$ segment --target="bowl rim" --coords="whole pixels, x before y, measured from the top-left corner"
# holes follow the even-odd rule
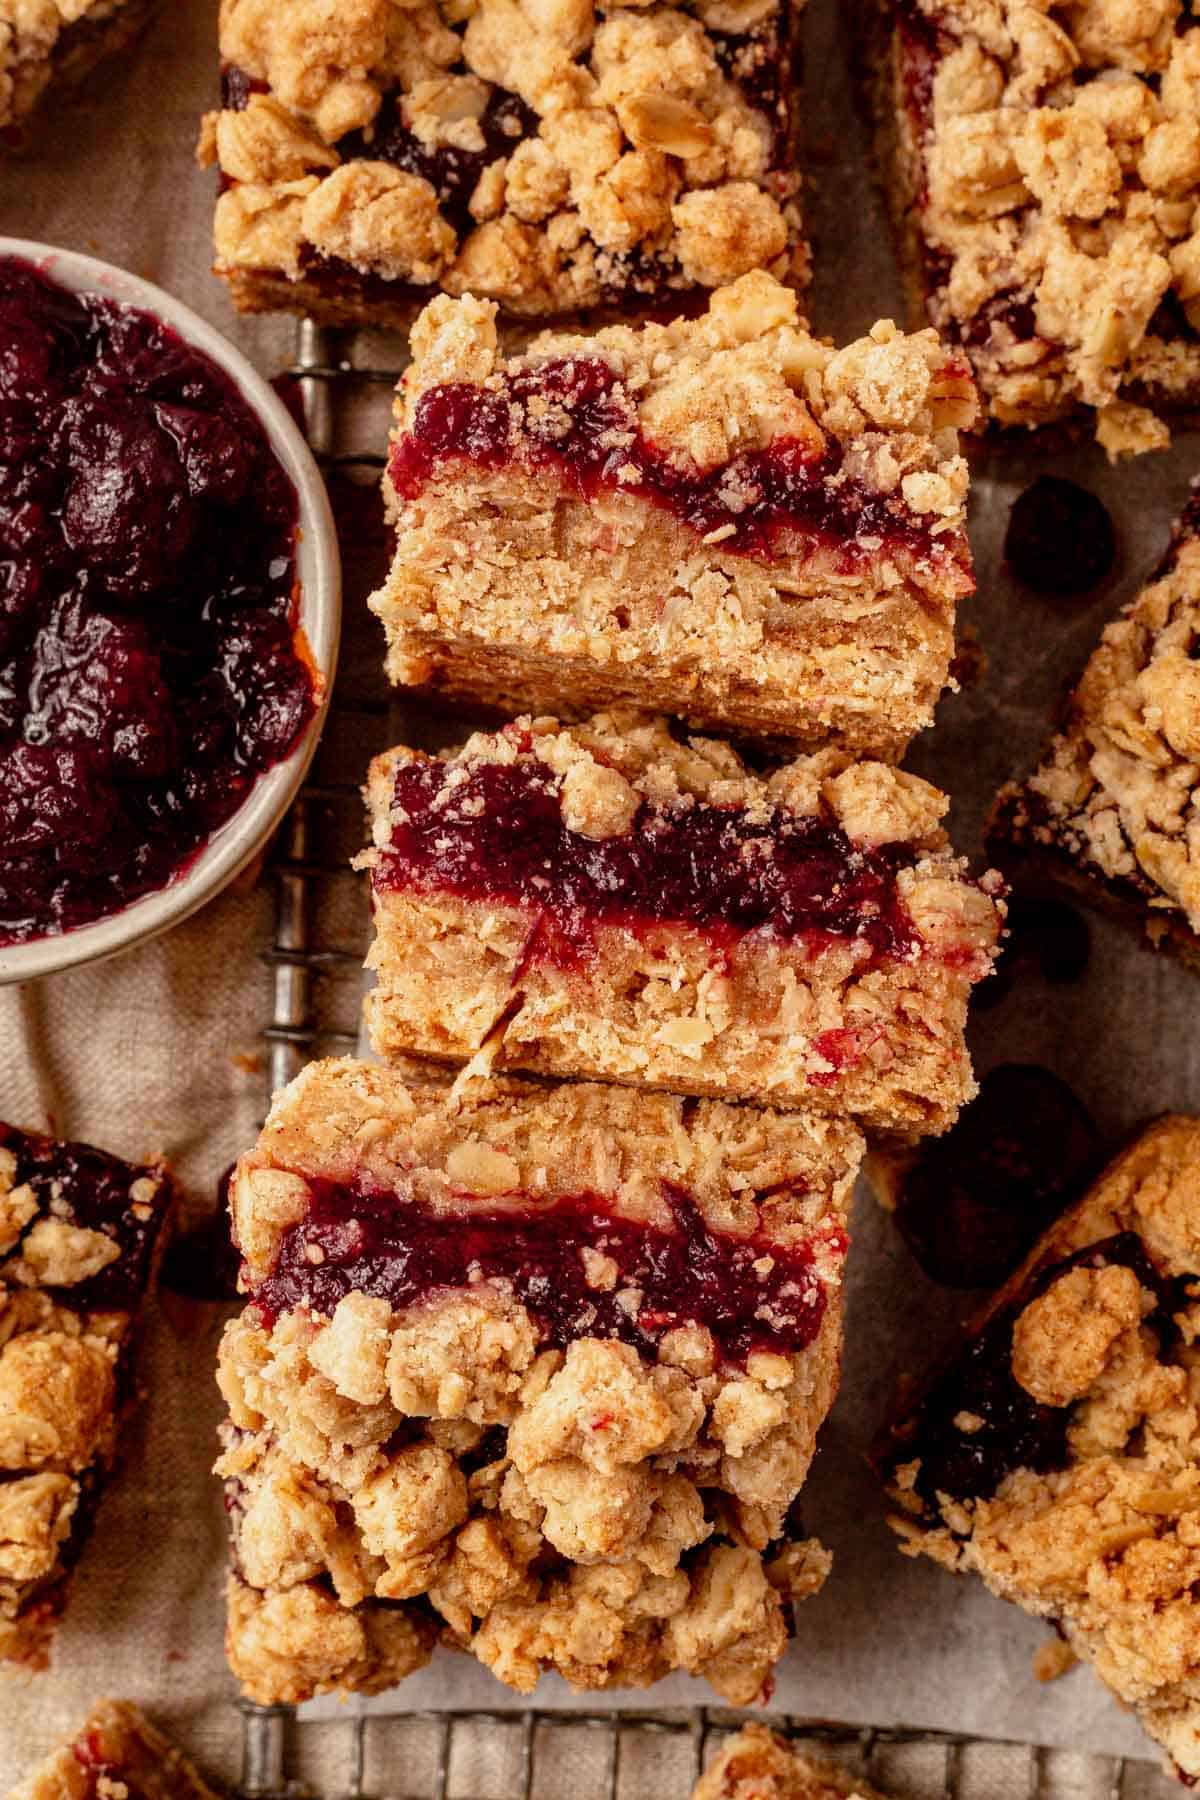
[[[341,616],[341,568],[337,537],[326,486],[308,444],[282,400],[240,351],[204,318],[159,286],[100,258],[41,242],[0,235],[0,257],[21,258],[73,293],[93,293],[150,312],[193,347],[207,355],[232,380],[267,433],[272,449],[296,490],[298,502],[296,565],[299,588],[298,624],[303,631],[320,684],[314,715],[290,755],[260,776],[238,810],[207,840],[187,868],[164,886],[95,921],[61,933],[0,947],[0,985],[33,979],[102,958],[146,942],[188,917],[218,894],[254,859],[283,817],[299,789],[314,754],[327,713],[335,675]]]

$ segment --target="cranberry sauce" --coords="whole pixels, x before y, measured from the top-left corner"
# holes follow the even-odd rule
[[[784,530],[835,550],[846,573],[878,558],[881,540],[912,557],[960,560],[967,554],[961,545],[944,545],[901,499],[875,492],[845,475],[843,447],[830,436],[820,454],[799,439],[779,438],[765,449],[746,452],[708,471],[678,462],[642,434],[632,402],[616,370],[600,355],[571,355],[528,362],[493,387],[454,382],[431,387],[418,400],[411,428],[394,442],[388,469],[399,497],[415,499],[437,468],[449,459],[462,459],[491,470],[515,460],[535,470],[548,470],[584,498],[601,490],[624,492],[669,511],[702,537],[719,531],[721,551],[766,557]]]
[[[724,1361],[741,1362],[755,1349],[796,1352],[814,1340],[827,1299],[809,1246],[783,1248],[759,1235],[743,1237],[710,1229],[689,1194],[667,1182],[661,1188],[674,1220],[671,1228],[616,1218],[597,1194],[566,1195],[548,1204],[515,1203],[512,1207],[437,1214],[403,1194],[315,1181],[309,1215],[286,1232],[274,1271],[252,1294],[268,1318],[301,1305],[327,1316],[351,1290],[385,1299],[398,1309],[483,1281],[503,1283],[537,1320],[543,1344],[563,1347],[583,1335],[618,1339],[650,1354],[663,1334],[686,1323],[710,1329]],[[609,1259],[605,1287],[589,1285],[584,1250]],[[845,1252],[844,1234],[832,1227],[827,1241],[836,1254]]]
[[[288,754],[314,710],[313,681],[294,637],[296,495],[252,412],[217,366],[146,312],[67,292],[25,262],[0,258],[0,944],[29,940],[94,920],[171,881],[245,800],[259,775]]]
[[[858,847],[831,821],[779,812],[759,823],[737,808],[694,803],[661,809],[643,801],[628,832],[598,841],[566,828],[560,805],[560,780],[532,757],[517,764],[479,764],[458,784],[448,782],[441,762],[411,762],[396,773],[390,845],[375,870],[376,887],[432,890],[529,907],[539,926],[526,956],[570,965],[593,954],[596,925],[620,925],[636,930],[660,921],[694,926],[722,944],[755,929],[821,946],[822,940],[854,938],[875,958],[915,958],[922,942],[896,890],[896,874],[915,860],[908,844]]]
[[[939,1493],[960,1500],[991,1497],[1008,1474],[1021,1467],[1044,1473],[1065,1467],[1069,1459],[1068,1434],[1073,1409],[1038,1403],[1012,1373],[1012,1332],[1018,1314],[1070,1268],[1119,1265],[1132,1268],[1141,1282],[1158,1296],[1159,1305],[1145,1323],[1167,1341],[1173,1336],[1172,1314],[1184,1303],[1187,1280],[1165,1281],[1151,1264],[1141,1240],[1134,1233],[1120,1233],[1037,1271],[1017,1301],[990,1320],[965,1351],[928,1390],[913,1420],[889,1449],[887,1461],[900,1463],[921,1458],[916,1489],[935,1518]]]
[[[88,1280],[50,1290],[58,1303],[81,1310],[134,1310],[148,1282],[157,1240],[172,1204],[172,1186],[153,1171],[156,1191],[149,1199],[135,1198],[131,1192],[136,1182],[152,1173],[91,1147],[30,1134],[0,1122],[0,1157],[5,1151],[15,1158],[14,1187],[30,1186],[38,1208],[22,1229],[22,1240],[45,1218],[106,1234],[121,1254]],[[20,1241],[6,1254],[20,1256]]]

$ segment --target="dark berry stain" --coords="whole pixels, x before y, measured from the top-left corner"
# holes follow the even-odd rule
[[[943,1137],[927,1140],[902,1183],[896,1206],[896,1224],[918,1263],[930,1278],[954,1289],[996,1286],[1016,1267],[1045,1228],[1074,1197],[1094,1171],[1099,1155],[1099,1139],[1088,1113],[1071,1089],[1049,1071],[1035,1065],[1000,1065],[983,1078],[980,1092]]]
[[[435,760],[407,764],[396,775],[390,842],[374,873],[377,888],[415,888],[526,906],[538,925],[526,958],[572,964],[593,955],[596,925],[619,925],[638,931],[659,922],[694,926],[722,944],[753,930],[810,941],[856,939],[866,958],[914,959],[923,943],[897,891],[896,874],[915,860],[910,845],[857,846],[831,821],[779,811],[759,821],[740,809],[701,803],[658,808],[643,801],[627,833],[597,840],[569,830],[562,817],[559,779],[532,758],[512,764],[486,763],[447,785],[445,765]]]
[[[94,296],[72,295],[25,262],[0,258],[0,944],[29,940],[92,921],[169,882],[245,800],[259,775],[288,754],[313,711],[312,675],[296,649],[294,629],[296,496],[256,419],[222,371],[150,315]]]
[[[1066,986],[1082,978],[1090,957],[1090,929],[1084,916],[1068,903],[1049,897],[1014,894],[1007,899],[1006,929],[992,980],[979,987],[972,1003],[979,1009],[989,1009],[1008,996],[1018,984],[1023,970],[1034,967],[1044,980]]]
[[[824,546],[847,574],[879,556],[880,540],[912,560],[951,562],[966,558],[961,546],[944,547],[900,499],[870,490],[845,472],[843,447],[830,436],[820,452],[798,439],[780,438],[764,449],[746,452],[708,471],[674,460],[641,433],[634,406],[615,369],[601,356],[574,355],[533,361],[506,376],[498,388],[451,382],[428,389],[418,401],[410,429],[396,440],[389,465],[393,485],[403,500],[416,497],[441,462],[457,457],[493,469],[517,458],[534,469],[548,469],[587,497],[605,489],[627,493],[671,512],[702,537],[717,532],[722,550],[761,557],[772,554],[781,532],[797,533]],[[963,588],[971,582],[963,561]]]
[[[1004,542],[1004,558],[1016,576],[1035,591],[1050,594],[1079,594],[1097,585],[1112,570],[1116,552],[1114,528],[1108,510],[1094,494],[1068,479],[1041,475],[1013,503]]]
[[[267,1319],[300,1306],[328,1316],[350,1291],[381,1297],[398,1309],[483,1282],[502,1283],[534,1315],[543,1344],[564,1347],[580,1336],[617,1339],[651,1355],[663,1334],[686,1323],[707,1327],[725,1361],[741,1362],[756,1349],[792,1353],[813,1341],[825,1312],[826,1294],[810,1244],[782,1246],[758,1234],[742,1237],[709,1228],[691,1196],[665,1181],[661,1189],[673,1219],[670,1227],[618,1218],[594,1194],[571,1195],[536,1205],[518,1194],[504,1207],[436,1212],[405,1195],[313,1180],[310,1214],[285,1232],[275,1269],[252,1293]],[[611,1287],[590,1287],[582,1251],[587,1248],[612,1261],[616,1279]],[[822,1240],[830,1254],[844,1254],[845,1237],[832,1227]]]

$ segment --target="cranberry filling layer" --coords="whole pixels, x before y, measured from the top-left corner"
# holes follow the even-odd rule
[[[67,292],[24,261],[0,258],[0,944],[28,940],[88,923],[171,881],[246,799],[258,777],[289,753],[314,710],[312,675],[297,646],[295,627],[296,496],[256,418],[223,372],[147,312]]]
[[[498,387],[454,382],[429,387],[417,403],[411,428],[393,443],[388,472],[398,497],[414,500],[439,466],[455,458],[492,471],[514,461],[534,470],[551,470],[563,484],[585,499],[603,490],[628,494],[670,512],[703,538],[718,532],[721,551],[764,557],[772,556],[784,532],[834,552],[837,568],[848,573],[876,562],[884,545],[913,559],[959,562],[969,589],[963,546],[944,543],[900,498],[871,490],[845,471],[843,446],[828,433],[820,453],[800,439],[781,437],[764,449],[746,452],[708,471],[675,460],[641,432],[635,407],[616,370],[600,355],[571,355],[534,361],[503,377]]]
[[[741,810],[695,802],[669,809],[642,803],[628,833],[598,840],[567,829],[560,806],[561,781],[541,763],[480,764],[462,780],[448,783],[445,765],[433,761],[409,763],[396,773],[390,844],[374,871],[376,888],[443,891],[471,901],[493,900],[528,907],[538,923],[525,957],[571,965],[594,955],[596,926],[623,926],[636,931],[659,922],[695,926],[721,945],[756,929],[787,939],[805,939],[815,952],[831,940],[855,939],[873,958],[912,959],[923,941],[896,891],[896,874],[916,860],[909,844],[858,847],[833,822],[779,811],[762,821]]]
[[[24,1226],[19,1240],[5,1255],[20,1256],[20,1242],[43,1220],[49,1219],[106,1234],[118,1248],[120,1254],[96,1275],[73,1285],[47,1289],[58,1304],[82,1311],[135,1311],[147,1287],[156,1241],[169,1206],[169,1187],[161,1186],[150,1202],[132,1200],[131,1189],[140,1176],[148,1173],[88,1146],[28,1134],[0,1122],[0,1148],[15,1157],[14,1187],[30,1186],[38,1208]]]
[[[904,1442],[899,1460],[921,1457],[916,1486],[933,1519],[937,1517],[939,1494],[958,1500],[991,1497],[1008,1474],[1021,1467],[1044,1473],[1066,1467],[1070,1460],[1068,1434],[1073,1408],[1049,1406],[1034,1399],[1012,1373],[1012,1332],[1017,1315],[1064,1273],[1076,1267],[1128,1266],[1160,1302],[1144,1323],[1167,1342],[1177,1335],[1172,1316],[1185,1304],[1189,1278],[1167,1281],[1157,1273],[1136,1233],[1120,1233],[1040,1271],[1018,1301],[988,1323],[966,1352],[930,1390],[919,1411],[911,1444]],[[972,1422],[969,1432],[957,1422],[965,1415]]]
[[[664,1333],[685,1324],[707,1327],[726,1362],[743,1362],[752,1351],[799,1352],[817,1336],[827,1299],[809,1245],[784,1249],[760,1235],[744,1237],[709,1229],[691,1196],[669,1183],[661,1188],[674,1220],[671,1229],[616,1218],[595,1194],[570,1195],[540,1206],[520,1201],[503,1209],[438,1214],[402,1194],[314,1180],[309,1215],[285,1233],[274,1272],[254,1290],[253,1299],[268,1319],[300,1306],[328,1316],[350,1291],[382,1298],[398,1309],[485,1281],[504,1284],[537,1320],[543,1344],[563,1347],[581,1336],[616,1338],[651,1354]],[[845,1235],[832,1226],[825,1241],[836,1254],[845,1252]]]

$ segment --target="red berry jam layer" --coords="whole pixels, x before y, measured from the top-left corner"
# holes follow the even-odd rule
[[[452,382],[428,388],[417,403],[411,428],[394,442],[389,463],[390,478],[400,499],[415,499],[441,465],[456,459],[494,470],[516,460],[530,469],[552,471],[562,484],[586,499],[602,490],[628,494],[670,512],[702,537],[721,531],[720,550],[763,558],[772,556],[784,532],[835,552],[839,570],[848,574],[877,563],[885,548],[913,560],[964,561],[965,551],[936,537],[925,520],[894,495],[879,494],[845,474],[842,444],[828,434],[820,454],[802,440],[781,437],[764,449],[742,453],[729,462],[704,472],[677,460],[642,434],[633,402],[615,369],[600,355],[576,355],[533,362],[503,378],[499,387]]]
[[[131,1189],[138,1179],[151,1173],[86,1145],[32,1135],[0,1122],[0,1148],[15,1157],[14,1187],[29,1186],[38,1206],[7,1255],[20,1256],[20,1243],[40,1221],[48,1219],[102,1233],[111,1239],[120,1254],[98,1273],[71,1286],[46,1288],[57,1304],[81,1311],[135,1311],[148,1285],[156,1244],[170,1206],[171,1188],[156,1170],[153,1175],[157,1191],[149,1202],[131,1199]]]
[[[854,939],[875,959],[913,959],[923,943],[895,887],[897,874],[916,860],[909,844],[858,847],[833,822],[779,811],[763,822],[736,808],[694,802],[668,809],[642,804],[627,834],[597,840],[567,829],[560,806],[561,780],[542,764],[528,759],[515,764],[481,763],[461,781],[448,784],[443,763],[412,762],[396,772],[390,843],[373,872],[376,889],[440,891],[471,901],[496,901],[528,907],[539,924],[526,957],[570,966],[593,956],[597,926],[622,926],[636,931],[660,923],[692,926],[722,945],[754,930],[789,939],[804,939],[815,952],[832,940]]]
[[[289,754],[314,711],[313,681],[294,632],[297,497],[255,416],[220,369],[148,313],[63,289],[23,260],[0,258],[0,944],[35,939],[95,920],[174,879],[245,800],[260,775]]]
[[[814,1340],[824,1313],[827,1298],[810,1245],[781,1247],[760,1235],[742,1237],[709,1229],[692,1197],[670,1183],[661,1188],[674,1220],[671,1229],[614,1217],[599,1196],[584,1194],[537,1204],[515,1194],[504,1208],[436,1214],[406,1195],[313,1180],[310,1214],[285,1233],[275,1269],[251,1294],[268,1320],[299,1306],[328,1317],[350,1291],[382,1298],[398,1310],[487,1281],[504,1285],[537,1320],[542,1344],[563,1347],[582,1336],[620,1339],[651,1355],[664,1333],[688,1323],[708,1328],[726,1362],[740,1363],[756,1349],[795,1353]],[[605,1287],[589,1286],[584,1250],[609,1259]],[[824,1243],[833,1254],[844,1254],[846,1239],[832,1226]]]
[[[1126,1231],[1040,1270],[1017,1301],[989,1322],[964,1353],[925,1396],[909,1434],[905,1432],[896,1461],[921,1460],[915,1487],[935,1519],[941,1494],[959,1500],[991,1498],[1008,1474],[1022,1467],[1043,1473],[1065,1468],[1071,1460],[1068,1438],[1073,1409],[1039,1403],[1016,1379],[1012,1371],[1013,1324],[1021,1311],[1071,1268],[1130,1267],[1144,1286],[1159,1296],[1159,1305],[1144,1323],[1167,1341],[1177,1334],[1172,1317],[1186,1305],[1189,1277],[1166,1281],[1152,1266],[1140,1237]],[[959,1422],[968,1418],[969,1431]]]

